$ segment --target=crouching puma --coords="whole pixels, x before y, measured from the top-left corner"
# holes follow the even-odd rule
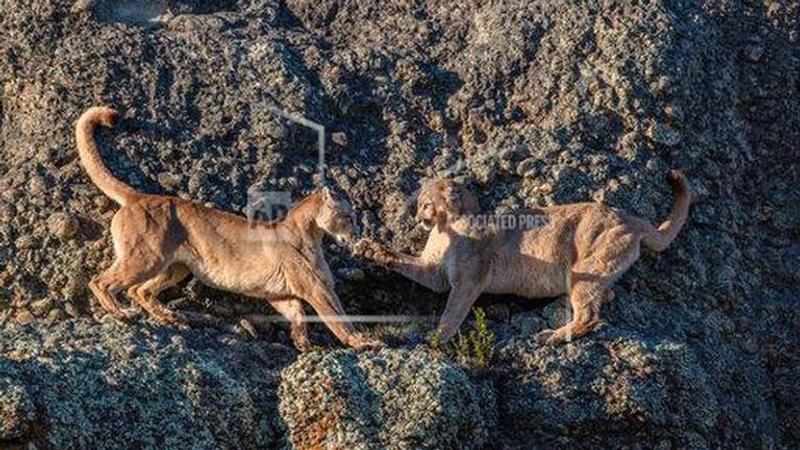
[[[112,218],[111,231],[116,258],[112,266],[90,281],[89,287],[103,308],[115,317],[127,320],[137,315],[137,308],[123,308],[114,296],[124,289],[131,299],[156,319],[167,323],[188,322],[187,316],[160,305],[157,299],[159,293],[192,274],[204,283],[213,287],[265,300],[290,322],[291,336],[296,347],[302,351],[310,347],[302,301],[308,302],[338,339],[346,345],[357,347],[378,343],[359,334],[345,318],[343,308],[334,290],[334,282],[321,247],[322,235],[329,234],[340,240],[350,239],[353,229],[353,216],[348,203],[338,198],[327,188],[307,196],[289,211],[283,220],[271,222],[249,221],[245,218],[175,197],[140,193],[113,176],[103,163],[94,138],[96,124],[111,128],[119,114],[113,109],[93,106],[82,115],[75,126],[80,159],[92,182],[122,207]]]
[[[481,293],[514,294],[530,298],[544,298],[568,294],[572,310],[572,320],[561,328],[541,331],[535,338],[540,343],[554,343],[576,338],[590,331],[598,324],[601,304],[613,298],[612,284],[639,258],[641,244],[657,252],[663,251],[673,241],[686,220],[691,199],[689,183],[681,172],[673,170],[666,176],[672,186],[675,202],[668,219],[657,228],[642,219],[626,215],[601,203],[582,203],[539,208],[517,216],[516,224],[535,224],[531,226],[503,227],[491,220],[478,220],[478,202],[467,189],[451,180],[441,180],[426,187],[418,197],[416,219],[431,231],[422,254],[417,257],[399,253],[368,239],[363,239],[354,246],[354,253],[371,259],[437,292],[451,290],[437,330],[439,340],[446,341],[454,335]]]

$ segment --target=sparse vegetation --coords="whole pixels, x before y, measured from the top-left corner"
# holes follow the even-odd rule
[[[495,334],[489,329],[485,313],[482,308],[475,308],[473,325],[466,333],[460,333],[449,343],[440,343],[437,330],[429,334],[429,345],[435,351],[444,355],[460,364],[474,369],[480,372],[487,370],[491,365],[494,356]]]

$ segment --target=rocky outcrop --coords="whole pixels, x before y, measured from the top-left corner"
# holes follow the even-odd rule
[[[480,383],[474,384],[464,372],[453,364],[432,356],[427,349],[418,348],[413,350],[385,350],[357,354],[350,350],[305,355],[285,370],[279,392],[282,417],[290,430],[289,441],[296,448],[427,449],[457,448],[470,449],[484,449],[494,428],[495,401],[493,391]]]
[[[93,322],[85,319],[46,325],[11,326],[0,333],[0,443],[9,448],[24,448],[31,443],[40,448],[339,448],[524,448],[537,447],[600,448],[642,445],[661,448],[718,448],[736,442],[747,446],[778,445],[778,411],[764,406],[768,397],[752,398],[753,388],[739,390],[735,399],[689,346],[668,340],[656,341],[620,328],[604,327],[595,337],[558,347],[538,347],[525,337],[500,341],[493,365],[480,375],[456,364],[424,345],[412,349],[348,350],[318,350],[298,357],[290,347],[249,339],[246,334],[208,330],[179,331],[164,327]],[[757,407],[746,417],[739,415],[746,405]],[[727,426],[737,420],[737,430]]]
[[[715,431],[720,411],[713,382],[687,346],[670,341],[653,342],[639,336],[604,331],[602,340],[578,342],[565,348],[538,348],[527,342],[518,342],[503,349],[502,360],[510,368],[502,377],[498,394],[500,398],[500,419],[504,426],[504,440],[511,447],[526,448],[531,441],[547,446],[567,446],[571,448],[623,447],[640,445],[646,448],[707,448],[721,446]]]
[[[18,446],[25,449],[30,442],[40,449],[183,448],[211,449],[230,448],[275,448],[283,440],[284,428],[277,410],[280,369],[293,358],[294,351],[281,345],[248,341],[240,336],[201,331],[180,332],[162,327],[131,327],[112,323],[100,324],[84,319],[61,322],[51,327],[9,327],[0,333],[0,447]]]
[[[481,380],[418,349],[359,354],[308,355],[287,370],[286,386],[308,389],[309,398],[325,393],[340,409],[330,442],[352,442],[358,435],[371,445],[386,445],[382,433],[407,422],[381,417],[367,432],[350,410],[364,406],[402,411],[378,388],[377,360],[404,373],[399,358],[432,359],[425,377],[472,380],[466,388],[440,379],[435,386],[460,398],[432,401],[448,420],[479,432],[472,436],[433,432],[430,443],[522,447],[536,444],[597,447],[645,442],[652,446],[795,447],[800,440],[800,397],[795,372],[800,363],[799,260],[800,206],[797,148],[800,144],[800,31],[797,2],[588,1],[584,2],[374,2],[358,0],[79,1],[37,0],[30,2],[0,1],[0,292],[4,330],[0,410],[3,436],[44,442],[59,423],[43,426],[45,417],[101,417],[97,404],[62,394],[43,397],[37,390],[54,370],[7,356],[15,341],[48,343],[52,336],[86,335],[84,356],[61,361],[63,349],[47,356],[55,367],[79,367],[89,373],[139,357],[108,357],[94,346],[118,335],[170,347],[158,337],[165,333],[187,343],[168,352],[164,367],[183,367],[186,352],[201,366],[226,357],[218,387],[261,375],[253,366],[241,379],[226,371],[247,353],[213,355],[202,350],[227,334],[209,331],[184,332],[60,323],[68,317],[86,317],[95,309],[86,289],[87,279],[113,261],[107,232],[115,206],[88,182],[77,160],[71,124],[90,104],[112,104],[126,115],[116,132],[99,135],[105,160],[116,175],[141,191],[183,196],[241,214],[253,192],[288,191],[295,200],[314,188],[317,134],[275,113],[276,108],[307,117],[326,126],[328,181],[353,202],[365,233],[403,250],[418,249],[424,235],[408,214],[421,178],[449,173],[461,176],[477,191],[485,211],[500,213],[537,205],[598,199],[657,223],[666,215],[672,200],[663,176],[668,168],[684,168],[697,195],[686,228],[666,253],[645,255],[617,284],[615,301],[603,307],[604,328],[578,343],[549,350],[530,345],[530,335],[543,326],[565,320],[563,304],[489,299],[491,326],[499,336],[497,365]],[[342,248],[327,247],[348,313],[435,315],[444,298],[351,259]],[[189,282],[162,295],[172,306],[208,310],[233,322],[264,307]],[[219,424],[241,428],[242,442],[275,443],[280,434],[263,424],[249,428],[232,417],[209,418],[201,407],[199,428],[212,430]],[[422,341],[425,331],[413,325],[375,329],[395,345],[409,347]],[[497,428],[474,417],[486,382],[496,398]],[[130,411],[139,411],[136,401],[95,380],[86,385]],[[286,404],[286,436],[316,426]],[[310,380],[336,379],[337,371],[354,384],[325,391]],[[213,401],[231,410],[236,405],[239,386]],[[110,431],[92,420],[86,432],[102,443]],[[262,338],[289,343],[280,325]],[[202,444],[228,446],[213,430]],[[279,418],[274,397],[262,417]],[[143,430],[155,430],[152,420],[142,411]],[[328,342],[327,332],[315,329],[314,342]],[[189,381],[172,378],[160,386],[185,386]],[[269,344],[241,341],[247,352]],[[167,377],[152,367],[149,380]],[[376,397],[359,397],[368,386]]]

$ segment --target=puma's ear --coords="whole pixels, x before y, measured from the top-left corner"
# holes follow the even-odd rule
[[[457,188],[460,192],[460,198],[461,210],[462,214],[478,214],[480,211],[480,207],[477,199],[465,185],[461,185]]]
[[[449,217],[456,217],[460,215],[461,211],[461,200],[458,186],[451,183],[449,183],[441,190],[444,203],[445,211]]]
[[[477,200],[465,186],[455,183],[447,185],[443,191],[443,197],[444,197],[448,213],[454,216],[459,216],[469,214],[475,214],[479,212],[479,206]]]

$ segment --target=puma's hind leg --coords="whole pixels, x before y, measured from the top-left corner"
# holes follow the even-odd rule
[[[117,293],[143,283],[167,269],[171,254],[178,244],[167,239],[168,234],[175,232],[170,228],[174,222],[170,220],[169,204],[165,203],[152,210],[138,203],[132,203],[117,211],[111,222],[111,235],[115,253],[117,258],[115,263],[108,269],[91,280],[89,286],[103,308],[117,318],[126,319],[133,318],[136,308],[122,309],[116,299]]]
[[[163,291],[177,284],[190,274],[188,267],[180,263],[176,263],[169,266],[166,270],[151,278],[141,284],[130,287],[127,294],[148,313],[152,317],[161,322],[171,324],[185,324],[189,321],[185,315],[167,308],[158,301],[158,295]]]
[[[163,263],[151,258],[126,258],[119,260],[107,270],[92,279],[89,283],[89,287],[105,311],[117,318],[123,320],[130,320],[139,314],[135,308],[122,308],[116,298],[116,293],[141,283],[159,273],[163,268]]]
[[[571,322],[555,330],[545,330],[536,335],[537,342],[541,344],[549,344],[573,340],[593,330],[600,322],[600,306],[614,298],[614,294],[610,287],[614,281],[626,271],[639,258],[640,240],[636,235],[619,230],[612,230],[604,239],[601,235],[601,241],[597,251],[574,264],[571,271],[570,282],[569,301],[572,312]]]
[[[572,320],[565,325],[555,330],[544,330],[536,335],[537,342],[541,344],[549,344],[573,340],[593,330],[600,321],[599,312],[600,306],[609,295],[614,296],[610,289],[600,282],[585,281],[577,283],[572,286],[569,300],[572,311]]]

